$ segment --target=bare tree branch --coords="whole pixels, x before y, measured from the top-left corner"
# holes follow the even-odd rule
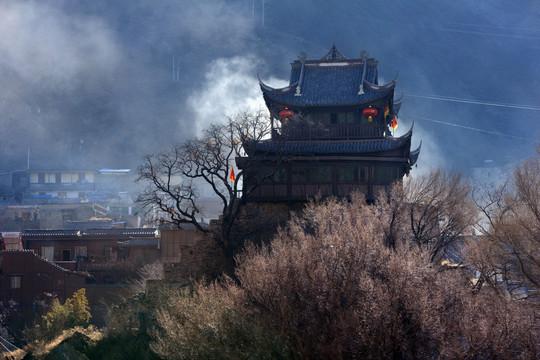
[[[487,220],[487,225],[482,229],[484,237],[476,244],[471,245],[469,260],[475,268],[482,269],[481,274],[486,282],[493,286],[504,284],[507,292],[521,298],[531,294],[538,294],[540,290],[540,158],[536,157],[525,162],[514,170],[513,181],[508,183],[501,187],[486,192],[483,202],[478,201],[480,209]]]
[[[138,181],[146,182],[148,186],[137,201],[156,222],[170,224],[180,228],[185,224],[191,224],[201,231],[208,232],[208,228],[201,218],[200,194],[203,187],[207,187],[221,203],[221,233],[215,237],[228,253],[236,246],[232,243],[231,232],[236,220],[240,215],[243,202],[241,201],[243,194],[238,187],[249,168],[236,172],[236,181],[230,181],[229,176],[236,157],[245,155],[242,142],[247,138],[259,141],[270,134],[270,121],[262,112],[252,113],[244,112],[228,118],[224,123],[214,123],[206,128],[199,137],[174,146],[159,153],[145,156],[143,165],[138,167]]]

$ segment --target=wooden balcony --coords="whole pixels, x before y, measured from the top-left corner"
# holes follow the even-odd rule
[[[287,125],[283,126],[281,133],[274,132],[272,137],[276,140],[343,140],[357,139],[380,138],[384,137],[387,128],[385,125],[359,124],[329,124],[327,125],[312,126],[298,125]]]
[[[322,184],[261,184],[252,192],[247,196],[247,200],[256,202],[263,201],[302,201],[319,196],[325,197],[332,196],[336,196],[340,197],[347,196],[353,191],[359,191],[367,195],[369,194],[369,186],[367,183],[363,184],[339,184],[326,183]]]

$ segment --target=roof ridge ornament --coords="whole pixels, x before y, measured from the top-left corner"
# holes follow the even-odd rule
[[[365,50],[362,50],[360,54],[360,58],[362,61],[363,68],[362,73],[362,78],[361,78],[359,90],[358,95],[363,95],[365,94],[364,89],[364,84],[366,73],[366,71],[367,61],[369,57],[369,53]]]
[[[339,51],[334,43],[332,47],[327,54],[320,59],[321,60],[325,61],[334,60],[348,60],[348,58],[346,57]]]
[[[301,51],[299,58],[299,59],[302,63],[301,68],[301,70],[298,83],[296,87],[296,91],[294,96],[302,96],[301,92],[301,88],[303,80],[304,74],[305,63],[307,58],[307,54],[303,51]]]
[[[362,50],[360,53],[360,59],[364,62],[369,59],[369,54],[366,50]]]

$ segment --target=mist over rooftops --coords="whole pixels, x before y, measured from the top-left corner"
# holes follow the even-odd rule
[[[272,87],[284,87],[290,60],[304,50],[310,59],[323,57],[334,42],[342,53],[357,58],[364,49],[380,61],[379,72],[380,84],[387,83],[399,72],[396,95],[404,94],[398,131],[406,131],[414,120],[417,139],[423,139],[423,154],[417,163],[420,169],[441,166],[466,170],[489,157],[504,165],[533,155],[540,131],[540,68],[536,65],[540,55],[540,3],[522,0],[512,3],[500,0],[485,2],[456,1],[445,3],[422,0],[399,2],[387,0],[355,2],[233,0],[196,2],[119,0],[86,2],[56,1],[3,2],[0,6],[0,122],[0,172],[26,169],[29,152],[32,169],[135,169],[145,154],[158,151],[196,135],[205,125],[250,107],[256,111],[264,106],[257,75]]]
[[[99,172],[105,174],[109,173],[112,174],[123,174],[130,173],[131,171],[131,169],[100,169]]]

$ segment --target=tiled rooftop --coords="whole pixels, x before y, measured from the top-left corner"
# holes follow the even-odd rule
[[[121,246],[128,247],[158,247],[159,243],[159,239],[153,238],[148,238],[146,239],[132,239],[125,241],[120,241],[117,243]]]
[[[113,229],[97,229],[75,230],[77,229],[69,230],[60,229],[54,230],[25,230],[22,235],[23,239],[25,238],[54,237],[58,238],[63,237],[86,237],[109,236],[140,237],[156,237],[159,233],[158,229],[154,228],[135,228],[117,229],[111,228]]]
[[[290,85],[281,89],[275,89],[261,82],[261,89],[266,97],[275,101],[293,106],[319,106],[360,104],[370,102],[388,95],[395,88],[395,80],[383,86],[378,86],[378,77],[377,62],[373,59],[350,59],[340,56],[333,58],[327,55],[320,60],[296,60],[292,65],[290,80]],[[363,93],[359,91],[363,84]]]
[[[402,146],[410,142],[412,133],[411,131],[401,137],[397,138],[389,137],[378,139],[352,140],[346,141],[274,141],[270,140],[252,141],[248,141],[244,144],[246,151],[249,155],[269,153],[276,153],[284,155],[298,154],[323,155],[330,155],[343,154],[352,155],[370,152],[388,151]]]

